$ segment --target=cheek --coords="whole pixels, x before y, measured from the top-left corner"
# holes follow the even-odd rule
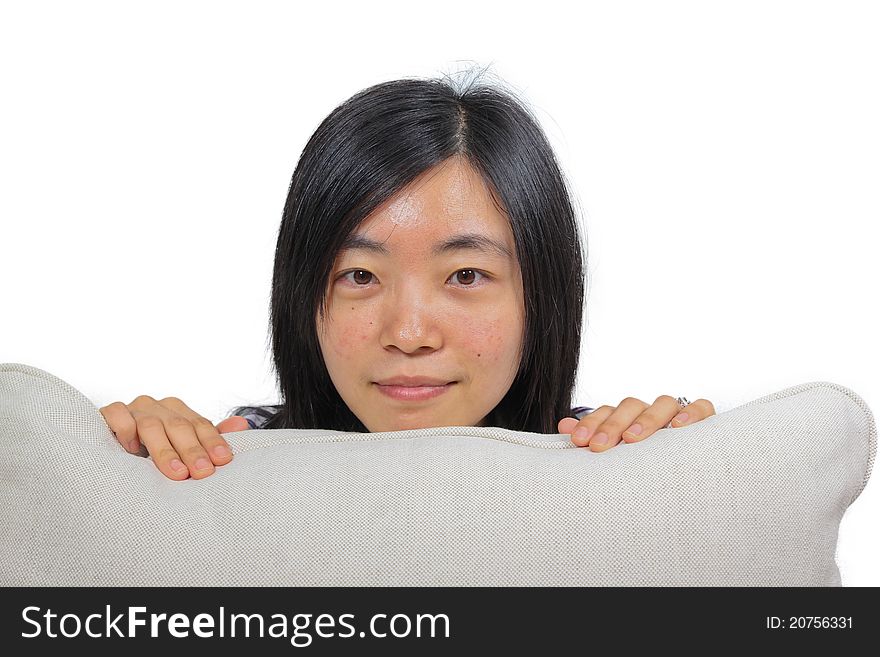
[[[513,354],[518,353],[517,349],[518,345],[514,343],[516,336],[511,326],[501,319],[497,319],[481,323],[470,331],[465,344],[465,348],[471,355],[472,361],[482,370],[483,366],[498,366],[504,364]]]
[[[351,358],[353,354],[361,353],[365,344],[371,339],[371,332],[373,325],[372,320],[366,319],[366,323],[353,312],[349,316],[343,317],[341,321],[331,321],[329,331],[325,337],[334,353],[340,357]]]

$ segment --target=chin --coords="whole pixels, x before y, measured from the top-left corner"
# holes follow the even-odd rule
[[[400,418],[396,421],[389,423],[382,423],[383,427],[370,431],[373,433],[384,431],[388,432],[393,431],[415,430],[436,427],[449,426],[455,423],[444,420],[436,420],[425,418],[409,417],[411,418]]]

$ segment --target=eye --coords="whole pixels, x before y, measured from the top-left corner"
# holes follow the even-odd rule
[[[372,278],[374,276],[365,269],[353,269],[339,276],[340,280],[344,279],[352,282],[356,287],[366,287]],[[355,275],[351,278],[347,278],[353,274]]]
[[[463,287],[480,287],[480,279],[489,278],[484,273],[476,269],[460,269],[449,278],[456,278]]]

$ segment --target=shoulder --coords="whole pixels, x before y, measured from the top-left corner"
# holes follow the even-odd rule
[[[282,407],[280,404],[275,406],[248,407],[237,409],[236,415],[245,418],[249,425],[250,429],[259,429],[275,416]]]
[[[581,419],[581,418],[595,410],[594,408],[585,406],[576,406],[571,409],[571,416]]]

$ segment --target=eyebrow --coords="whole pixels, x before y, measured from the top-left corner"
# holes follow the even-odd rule
[[[476,250],[484,253],[500,255],[505,258],[512,258],[512,253],[506,244],[482,234],[474,233],[457,234],[434,245],[432,249],[432,255],[436,257],[445,254],[461,250]],[[384,255],[390,255],[388,249],[381,243],[362,235],[353,234],[346,239],[340,248],[340,252],[351,250],[365,250]]]

